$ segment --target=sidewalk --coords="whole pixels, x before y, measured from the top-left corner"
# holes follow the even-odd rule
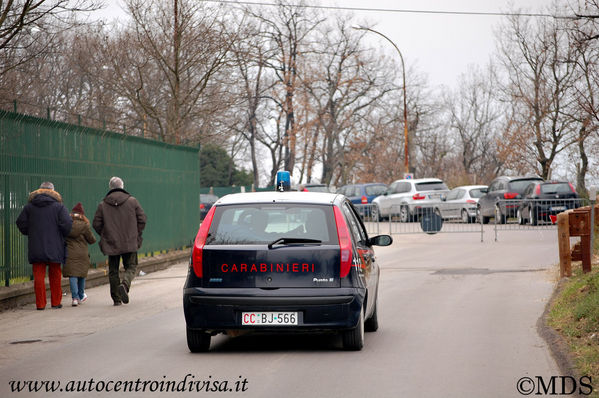
[[[102,284],[85,290],[90,299],[80,306],[72,307],[70,293],[63,297],[61,309],[52,309],[48,307],[43,311],[36,311],[34,303],[19,306],[15,308],[0,312],[0,374],[5,366],[12,366],[18,360],[75,339],[151,316],[172,309],[182,307],[182,290],[188,270],[188,256],[167,255],[162,257],[161,265],[168,268],[134,278],[130,293],[130,303],[115,307],[110,296],[109,284]],[[180,334],[185,335],[184,322]],[[83,358],[83,363],[93,358]],[[148,269],[149,265],[144,264],[144,269]],[[171,265],[167,266],[167,257]],[[183,312],[181,308],[181,317],[183,320]]]
[[[33,281],[6,287],[0,287],[0,311],[18,307],[27,304],[35,303],[35,296],[33,286]],[[153,272],[164,269],[176,263],[185,261],[189,258],[190,250],[181,250],[155,256],[141,258],[137,267],[137,272],[142,271],[147,274]],[[107,265],[96,269],[91,269],[86,280],[86,289],[101,285],[108,283],[108,270]],[[69,280],[66,278],[62,278],[62,288],[63,292],[69,292]],[[46,282],[47,294],[49,298],[49,289],[48,280],[46,276]],[[70,304],[70,295],[68,295],[69,300],[67,304]],[[63,306],[66,302],[63,299]]]

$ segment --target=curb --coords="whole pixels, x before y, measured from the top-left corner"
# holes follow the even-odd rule
[[[3,311],[27,304],[35,303],[35,295],[32,281],[31,281],[7,287],[0,287],[0,311]],[[179,263],[188,259],[190,250],[179,250],[155,256],[141,258],[137,267],[137,272],[142,270],[146,273],[149,273],[165,269],[174,264]],[[108,269],[106,265],[90,270],[86,279],[86,288],[90,288],[108,283]],[[61,283],[63,291],[69,291],[69,279],[63,277]],[[46,291],[49,292],[49,286],[46,277]]]
[[[567,343],[563,337],[554,329],[548,325],[548,316],[553,303],[563,288],[566,278],[562,278],[558,283],[551,297],[546,305],[543,313],[537,321],[537,331],[541,337],[545,340],[548,345],[552,356],[556,362],[562,376],[566,376],[579,377],[578,372],[574,363]]]

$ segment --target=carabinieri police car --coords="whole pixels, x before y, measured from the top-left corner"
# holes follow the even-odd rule
[[[237,334],[243,330],[269,332],[336,332],[341,334],[344,348],[348,350],[361,350],[364,343],[364,331],[376,331],[378,327],[377,298],[380,273],[373,249],[373,245],[386,246],[392,244],[392,238],[386,234],[369,238],[357,211],[345,196],[326,193],[294,192],[262,192],[226,195],[215,203],[201,224],[193,248],[183,296],[183,303],[187,329],[187,343],[191,352],[204,352],[209,350],[211,337],[219,333]]]

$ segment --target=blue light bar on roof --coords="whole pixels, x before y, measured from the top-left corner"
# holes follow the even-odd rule
[[[281,192],[286,191],[290,191],[291,187],[290,180],[290,172],[288,171],[279,171],[278,173],[277,171],[276,182],[276,190]]]

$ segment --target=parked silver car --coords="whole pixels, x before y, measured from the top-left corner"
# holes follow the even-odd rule
[[[420,179],[405,179],[394,181],[383,195],[379,196],[372,201],[372,214],[374,219],[380,220],[387,217],[398,216],[400,222],[416,221],[426,210],[431,211],[440,201],[442,195],[446,194],[450,191],[442,180],[435,178],[422,178]]]
[[[444,197],[442,197],[442,202],[435,208],[435,212],[439,214],[444,219],[460,219],[463,223],[468,223],[472,222],[476,219],[478,199],[486,193],[488,187],[485,185],[468,185],[466,186],[460,186],[453,189]]]

